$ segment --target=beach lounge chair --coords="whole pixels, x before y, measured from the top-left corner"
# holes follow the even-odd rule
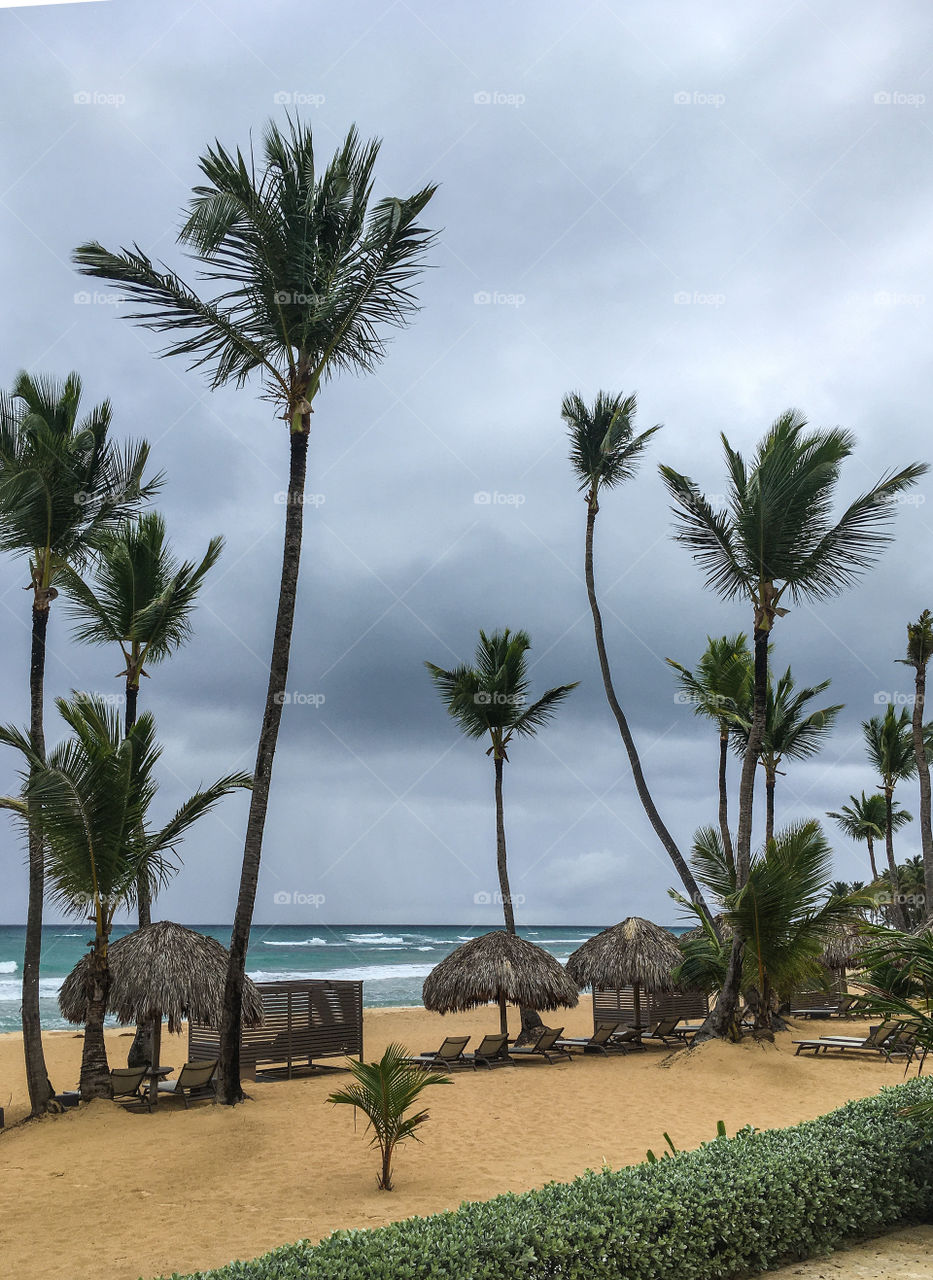
[[[510,1052],[512,1057],[522,1057],[543,1056],[550,1065],[554,1059],[572,1061],[572,1055],[568,1050],[560,1047],[558,1043],[563,1033],[564,1027],[556,1029],[544,1028],[535,1042],[522,1046],[513,1046]]]
[[[468,1065],[464,1059],[464,1050],[470,1038],[469,1036],[446,1037],[437,1051],[426,1051],[406,1059],[409,1064],[423,1066],[430,1069],[437,1067],[445,1069],[460,1065]]]
[[[462,1054],[462,1062],[468,1062],[475,1068],[480,1065],[490,1068],[500,1065],[514,1065],[508,1053],[507,1042],[508,1038],[505,1033],[486,1034],[474,1052]]]
[[[833,1005],[791,1009],[791,1017],[808,1017],[812,1019],[830,1018],[835,1016],[842,1017],[848,1017],[859,1011],[857,1007],[859,997],[850,995]]]
[[[830,1049],[843,1050],[867,1050],[884,1052],[886,1044],[902,1030],[904,1024],[896,1020],[887,1020],[871,1030],[868,1036],[863,1038],[853,1037],[823,1037],[816,1039],[793,1041],[797,1046],[795,1056],[799,1056],[802,1051],[810,1049],[817,1055],[822,1051],[826,1052]]]
[[[644,1047],[641,1042],[642,1033],[640,1028],[628,1025],[624,1025],[622,1030],[615,1033],[610,1042],[610,1047],[625,1052],[634,1049],[643,1049]]]
[[[189,1109],[189,1099],[193,1099],[197,1096],[209,1096],[216,1102],[216,1086],[214,1078],[218,1067],[218,1060],[209,1060],[185,1063],[176,1080],[160,1081],[157,1086],[158,1095],[181,1096],[185,1109]]]
[[[666,1046],[688,1044],[696,1029],[684,1028],[680,1026],[682,1019],[675,1017],[661,1018],[653,1024],[650,1030],[641,1037],[642,1041],[661,1041]]]
[[[626,1049],[624,1042],[614,1043],[613,1038],[618,1030],[622,1023],[599,1022],[592,1036],[586,1037],[560,1038],[556,1043],[557,1048],[583,1052],[594,1051],[604,1054],[611,1052],[625,1053]]]
[[[143,1065],[139,1067],[127,1068],[114,1068],[110,1070],[110,1078],[113,1100],[133,1098],[142,1101],[146,1100],[142,1088],[147,1068]]]

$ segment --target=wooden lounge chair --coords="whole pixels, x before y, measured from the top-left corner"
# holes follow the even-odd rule
[[[510,1052],[512,1057],[522,1057],[543,1056],[550,1065],[554,1059],[572,1061],[572,1054],[566,1049],[560,1047],[558,1043],[563,1033],[563,1027],[556,1029],[543,1027],[542,1032],[534,1043],[521,1046],[513,1046]]]
[[[438,1068],[446,1069],[459,1065],[468,1065],[464,1059],[464,1050],[470,1038],[469,1036],[446,1037],[437,1051],[426,1051],[406,1059],[409,1064],[422,1066],[429,1069]]]
[[[130,1098],[145,1102],[146,1098],[142,1090],[142,1085],[148,1068],[144,1065],[139,1067],[127,1068],[114,1068],[110,1070],[110,1080],[113,1100],[126,1099]]]
[[[615,1033],[611,1039],[609,1047],[624,1052],[631,1050],[644,1049],[641,1040],[642,1033],[640,1028],[628,1025],[624,1025],[622,1030]]]
[[[500,1065],[515,1065],[509,1056],[507,1044],[508,1038],[505,1033],[486,1034],[474,1052],[462,1054],[462,1061],[470,1064],[475,1068],[481,1065],[490,1068]]]
[[[662,1041],[667,1048],[673,1045],[687,1045],[695,1030],[680,1027],[681,1019],[677,1017],[669,1017],[657,1020],[648,1032],[641,1037],[642,1041]]]
[[[588,1037],[560,1038],[555,1044],[555,1048],[584,1052],[593,1051],[604,1054],[612,1052],[624,1053],[626,1049],[624,1042],[618,1043],[613,1043],[613,1038],[618,1030],[622,1023],[599,1022],[592,1036]]]
[[[863,1038],[853,1037],[823,1037],[816,1039],[793,1041],[798,1046],[794,1055],[798,1057],[803,1050],[811,1049],[817,1057],[821,1050],[825,1053],[832,1049],[840,1051],[874,1051],[883,1053],[888,1061],[891,1053],[887,1050],[888,1043],[904,1030],[904,1024],[896,1020],[887,1020],[871,1030],[868,1036]]]
[[[176,1080],[160,1081],[157,1086],[158,1095],[181,1096],[185,1109],[189,1109],[189,1100],[199,1096],[209,1096],[216,1102],[216,1086],[214,1078],[218,1067],[218,1060],[210,1060],[185,1063]]]

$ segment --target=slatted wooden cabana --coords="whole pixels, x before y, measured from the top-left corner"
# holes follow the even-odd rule
[[[649,1025],[662,1018],[674,1017],[692,1021],[705,1019],[709,1011],[708,998],[701,992],[666,992],[641,990],[639,998],[642,1027]],[[595,988],[593,992],[594,1029],[600,1022],[623,1021],[629,1025],[636,1025],[635,992],[632,986],[614,989]]]
[[[356,1057],[363,1060],[362,982],[339,980],[292,980],[256,984],[262,1000],[263,1020],[261,1025],[242,1029],[240,1050],[241,1072],[246,1078],[254,1078],[258,1067],[280,1070],[290,1078],[296,1069],[309,1069],[319,1059],[338,1057]],[[219,1053],[219,1030],[193,1021],[188,1027],[188,1060],[193,1061],[217,1058]]]

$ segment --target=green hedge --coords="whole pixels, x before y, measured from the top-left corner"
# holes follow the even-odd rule
[[[414,1217],[376,1229],[337,1232],[315,1246],[302,1241],[248,1262],[236,1262],[187,1280],[599,1280],[722,1280],[824,1252],[852,1238],[870,1235],[905,1220],[929,1220],[933,1214],[933,1140],[921,1123],[898,1114],[904,1106],[930,1096],[933,1085],[925,1079],[882,1090],[880,1096],[854,1102],[821,1118],[785,1130],[747,1131],[655,1163],[586,1174],[572,1182],[475,1203],[426,1218]]]

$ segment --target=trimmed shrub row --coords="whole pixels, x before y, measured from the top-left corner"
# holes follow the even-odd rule
[[[658,1162],[586,1174],[572,1182],[475,1203],[429,1217],[414,1217],[376,1229],[337,1232],[316,1245],[301,1241],[256,1259],[193,1275],[186,1280],[465,1280],[716,1280],[723,1280],[825,1252],[855,1237],[868,1236],[907,1220],[928,1220],[933,1214],[933,1135],[920,1122],[900,1114],[903,1107],[930,1096],[933,1086],[926,1078],[883,1090],[878,1097],[856,1101],[813,1121],[782,1130],[744,1131]]]

